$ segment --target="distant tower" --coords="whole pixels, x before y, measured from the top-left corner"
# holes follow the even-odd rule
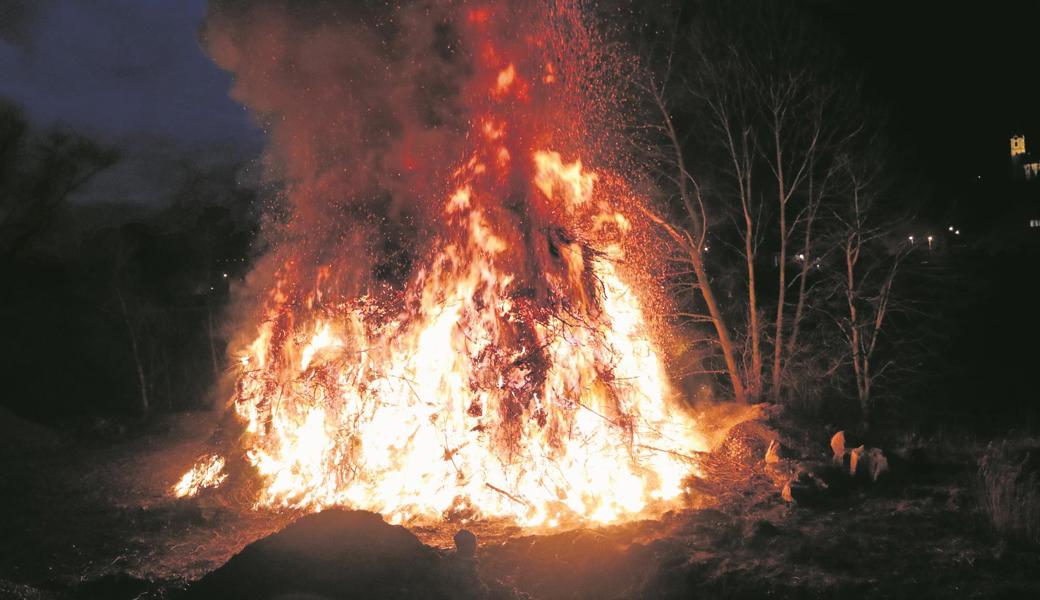
[[[1024,134],[1015,134],[1010,139],[1010,155],[1013,172],[1013,176],[1017,179],[1024,179],[1028,181],[1040,179],[1040,160],[1035,159],[1026,151],[1025,138]]]
[[[1010,137],[1010,153],[1012,158],[1023,154],[1026,152],[1025,139],[1025,135],[1017,134]]]

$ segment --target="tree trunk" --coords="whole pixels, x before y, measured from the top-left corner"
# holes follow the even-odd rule
[[[685,246],[697,280],[697,286],[704,300],[715,328],[733,390],[735,400],[740,403],[748,403],[748,395],[743,378],[743,374],[736,360],[733,341],[716,299],[703,262],[703,254],[704,241],[707,236],[707,224],[703,214],[703,206],[696,183],[686,169],[682,146],[663,97],[659,90],[654,87],[654,98],[661,115],[663,124],[673,151],[675,163],[678,173],[678,191],[691,224],[692,236],[688,230],[685,237],[677,232],[671,225],[645,208],[640,208],[644,213],[664,228],[678,244]],[[694,183],[696,197],[702,213],[695,211],[689,188],[688,182]]]
[[[757,293],[754,260],[755,255],[753,244],[754,229],[748,201],[742,199],[745,221],[745,252],[748,283],[748,334],[751,338],[752,363],[748,379],[748,394],[750,398],[757,399],[761,392],[762,360],[760,342],[760,326],[758,320]]]
[[[207,322],[208,344],[214,380],[219,379],[219,364],[214,343],[215,335],[213,320],[212,310],[209,298],[207,297],[206,305],[207,317]]]
[[[704,269],[702,258],[696,248],[690,250],[690,260],[696,275],[699,289],[707,307],[715,327],[724,359],[734,392],[735,401],[746,404],[750,398],[744,386],[739,367],[737,363],[733,343],[726,326]]]
[[[858,242],[855,234],[851,234],[847,240],[845,246],[846,278],[845,291],[849,313],[849,339],[853,369],[857,391],[857,396],[861,409],[861,415],[866,422],[869,412],[869,374],[866,369],[867,365],[864,354],[856,301],[855,266],[858,260]]]
[[[872,378],[870,370],[870,361],[868,356],[864,355],[862,359],[863,364],[861,369],[862,375],[862,387],[860,391],[860,402],[862,426],[865,431],[869,430],[872,413],[871,382]]]
[[[872,369],[872,359],[877,346],[877,342],[888,311],[892,287],[900,262],[899,256],[897,257],[882,285],[878,295],[873,321],[871,325],[869,341],[862,355],[862,377],[863,383],[861,397],[861,409],[864,427],[869,428],[873,405],[873,400],[871,394],[871,389],[875,374]]]
[[[788,197],[784,177],[779,135],[780,135],[779,124],[775,124],[774,129],[774,135],[779,212],[779,226],[780,240],[778,264],[778,295],[776,313],[774,345],[774,357],[771,375],[771,393],[774,401],[779,400],[781,385],[781,365],[783,345],[784,312],[786,299],[786,279],[787,241],[788,235],[786,217],[786,208]]]
[[[809,188],[809,204],[807,211],[801,257],[802,262],[799,281],[798,298],[794,314],[791,323],[791,333],[787,340],[786,357],[783,367],[786,368],[787,363],[795,353],[800,327],[807,301],[807,280],[811,264],[811,250],[812,230],[816,214],[817,199],[815,201],[812,173],[810,169]]]
[[[147,380],[141,357],[136,333],[129,315],[128,309],[123,296],[117,285],[116,290],[116,294],[127,329],[133,358],[139,386],[140,403],[140,407],[142,415],[147,415],[150,407],[147,385]]]

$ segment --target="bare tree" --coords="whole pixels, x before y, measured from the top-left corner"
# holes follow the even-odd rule
[[[707,311],[706,320],[713,325],[735,395],[751,402],[763,397],[768,342],[765,324],[773,311],[771,397],[779,399],[787,360],[795,351],[794,343],[785,344],[787,330],[796,331],[805,315],[808,295],[806,263],[799,278],[788,277],[789,243],[796,232],[802,234],[802,256],[812,244],[813,226],[825,186],[808,187],[827,178],[813,169],[828,169],[831,161],[819,155],[837,150],[823,145],[839,143],[844,125],[828,119],[835,87],[822,81],[810,67],[782,57],[792,36],[766,18],[747,22],[763,43],[750,48],[715,26],[717,15],[700,22],[687,36],[674,35],[663,62],[665,67],[644,90],[652,99],[662,143],[667,147],[668,160],[660,161],[672,171],[662,179],[672,185],[683,207],[681,222],[690,234],[690,240],[669,232],[671,239],[680,240],[683,256],[696,251],[700,265],[692,268]],[[776,244],[777,294],[775,306],[763,296],[760,249],[763,243]],[[738,310],[717,308],[717,289],[705,290],[724,272],[744,299]],[[743,275],[736,278],[730,273],[733,263],[720,259],[705,261],[710,228],[714,226],[716,244],[739,257]],[[798,302],[793,315],[788,315],[787,296],[792,281],[799,281]],[[675,56],[686,56],[692,63],[674,67]],[[681,131],[673,112],[685,111]],[[691,160],[685,149],[696,147],[696,158]]]
[[[778,267],[777,296],[773,345],[773,362],[771,372],[771,391],[775,401],[780,397],[783,370],[785,322],[788,285],[787,268],[789,258],[788,244],[798,222],[789,223],[788,209],[796,194],[802,192],[802,187],[810,178],[816,152],[825,128],[823,107],[827,104],[827,91],[811,84],[811,76],[806,70],[767,78],[763,83],[762,98],[766,116],[764,128],[769,135],[770,151],[764,154],[776,187],[778,247],[777,263]],[[804,245],[811,245],[813,204],[816,200],[810,192],[807,202]]]
[[[122,231],[114,237],[110,250],[111,288],[120,319],[124,325],[137,388],[137,409],[142,416],[147,416],[153,408],[153,393],[157,362],[155,358],[156,347],[161,341],[154,326],[161,310],[153,310],[139,292],[140,276],[135,268],[138,246],[127,231]]]
[[[139,409],[142,415],[147,415],[150,409],[149,390],[149,382],[146,374],[144,361],[138,333],[138,327],[128,307],[118,281],[114,286],[115,293],[123,320],[127,330],[131,353],[134,363],[138,386],[139,400]]]
[[[886,190],[881,159],[867,155],[855,160],[846,158],[842,166],[846,184],[842,200],[834,205],[832,217],[832,236],[839,251],[839,268],[833,270],[834,292],[842,300],[835,305],[834,315],[848,350],[848,361],[853,372],[856,394],[864,427],[868,428],[873,413],[876,383],[894,363],[894,358],[879,359],[880,342],[889,331],[888,325],[898,305],[893,294],[894,284],[903,264],[913,249],[913,241],[902,238],[899,220],[888,218],[878,204]]]
[[[750,346],[750,365],[744,368],[748,397],[758,400],[762,391],[763,362],[761,344],[761,327],[759,323],[759,305],[755,264],[758,244],[757,216],[760,212],[755,202],[754,188],[757,145],[750,112],[753,108],[744,85],[733,77],[748,67],[737,49],[731,46],[727,51],[728,60],[715,64],[705,64],[700,77],[691,84],[689,91],[707,106],[711,126],[724,152],[729,169],[727,173],[733,184],[740,209],[741,235],[741,251],[746,272],[747,326],[743,336]]]
[[[794,278],[798,285],[794,312],[790,321],[790,333],[786,339],[786,347],[780,371],[781,381],[789,364],[795,357],[798,350],[799,335],[809,301],[810,288],[808,284],[812,268],[819,265],[819,259],[814,251],[814,242],[817,232],[815,227],[820,208],[826,196],[833,170],[829,169],[820,176],[816,175],[814,165],[810,164],[807,181],[806,202],[794,225],[794,230],[801,228],[801,241],[800,250],[796,258],[799,263],[799,271]]]
[[[715,291],[705,265],[705,245],[709,229],[708,220],[699,184],[687,169],[682,145],[666,101],[667,79],[661,85],[651,79],[646,89],[651,96],[660,116],[660,124],[656,126],[663,132],[669,152],[663,156],[663,161],[675,171],[669,178],[675,183],[677,194],[684,210],[687,228],[675,227],[665,219],[644,207],[644,212],[667,233],[680,249],[684,258],[692,269],[695,279],[693,284],[700,293],[708,312],[707,317],[694,313],[687,313],[681,316],[700,322],[707,322],[711,324],[715,332],[735,398],[738,402],[748,402],[748,394],[743,374],[737,363],[734,345],[729,326],[717,300]]]
[[[687,324],[708,325],[717,349],[705,371],[724,374],[737,401],[784,400],[797,390],[820,388],[802,378],[826,379],[848,363],[865,413],[869,415],[876,379],[889,368],[881,356],[891,317],[894,282],[902,266],[900,256],[885,245],[894,230],[874,201],[856,208],[856,200],[888,194],[884,160],[873,151],[871,112],[863,107],[858,81],[846,76],[826,45],[813,42],[812,25],[786,4],[741,0],[695,2],[693,13],[669,22],[693,22],[689,31],[654,36],[655,52],[645,60],[651,73],[638,86],[650,101],[649,130],[655,134],[651,158],[665,201],[658,211],[646,211],[676,249],[680,288],[694,291],[679,315]],[[834,312],[837,289],[847,289],[841,316]],[[848,362],[836,358],[835,347],[849,348]]]
[[[99,173],[114,164],[117,159],[116,152],[79,135],[62,131],[53,131],[41,136],[31,135],[27,122],[19,109],[9,104],[0,103],[0,257],[11,257],[23,250],[29,243],[49,227],[68,198]]]

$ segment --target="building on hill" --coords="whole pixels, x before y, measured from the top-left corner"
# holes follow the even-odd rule
[[[1040,159],[1033,158],[1026,148],[1026,143],[1025,136],[1021,134],[1015,134],[1010,139],[1010,154],[1013,171],[1013,176],[1017,179],[1033,180],[1040,176]]]

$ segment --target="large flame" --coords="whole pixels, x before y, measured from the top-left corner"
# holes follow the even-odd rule
[[[301,281],[292,258],[277,272],[253,341],[242,349],[233,409],[246,425],[246,456],[264,482],[259,505],[314,509],[340,504],[382,512],[394,521],[451,516],[507,517],[529,527],[575,521],[616,522],[680,497],[684,479],[694,467],[689,454],[705,446],[691,419],[677,407],[642,302],[648,297],[634,290],[632,250],[640,243],[633,231],[636,198],[612,175],[587,169],[579,159],[533,141],[550,137],[531,134],[532,97],[559,84],[560,72],[550,61],[513,60],[486,35],[490,13],[472,9],[467,20],[487,76],[475,75],[478,97],[467,137],[470,154],[459,157],[439,206],[439,228],[435,243],[390,302],[378,294],[343,299],[328,293],[326,282],[351,265],[351,257],[341,257],[318,269],[313,281]]]

